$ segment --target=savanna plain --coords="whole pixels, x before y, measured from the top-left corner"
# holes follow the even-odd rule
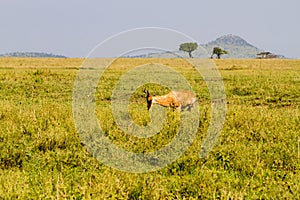
[[[114,60],[99,79],[94,101],[96,117],[107,137],[116,145],[131,152],[151,152],[166,146],[177,133],[180,113],[166,108],[166,121],[160,132],[149,138],[137,138],[122,131],[115,122],[112,114],[111,103],[113,90],[120,77],[131,69],[149,63],[159,63],[177,71],[189,82],[198,99],[199,123],[195,140],[180,158],[163,168],[156,171],[145,173],[130,173],[111,168],[94,158],[80,139],[75,126],[72,109],[73,90],[76,77],[85,59],[61,58],[57,59],[51,58],[0,58],[0,199],[300,199],[300,60],[280,59],[227,59],[213,60],[223,80],[226,93],[226,120],[217,142],[206,158],[199,158],[199,152],[210,123],[211,111],[211,98],[204,79],[185,59],[156,59],[122,58]],[[154,95],[164,95],[169,89],[160,85],[150,83],[140,87],[131,95],[128,108],[132,119],[136,124],[145,125],[151,121],[143,91],[146,87]],[[107,59],[100,59],[99,62],[107,62]]]

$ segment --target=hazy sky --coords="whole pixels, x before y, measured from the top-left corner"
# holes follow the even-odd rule
[[[9,52],[22,51],[51,52],[49,53],[60,54],[70,57],[85,57],[98,44],[111,36],[130,29],[145,27],[162,27],[176,30],[186,34],[197,40],[200,44],[209,42],[225,34],[234,34],[240,36],[258,48],[291,57],[300,58],[300,0],[294,0],[218,0],[212,1],[190,0],[151,0],[146,1],[140,0],[85,0],[4,0],[0,0],[0,54]],[[113,56],[115,52],[111,51],[107,53]]]

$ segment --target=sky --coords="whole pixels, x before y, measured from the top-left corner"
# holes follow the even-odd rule
[[[139,0],[111,0],[107,1],[101,0],[20,0],[0,0],[0,54],[11,52],[44,52],[62,55],[69,57],[86,57],[97,45],[106,40],[125,31],[147,27],[156,27],[165,28],[180,32],[194,39],[200,44],[206,43],[226,34],[233,34],[241,37],[251,44],[261,49],[292,58],[300,58],[300,28],[299,24],[300,16],[300,0],[253,0],[249,1],[237,0],[217,0],[213,1],[191,0],[153,0],[149,1]],[[106,52],[107,56],[114,56],[119,51],[114,51],[114,48],[109,48]],[[175,46],[170,46],[170,50],[177,50]]]

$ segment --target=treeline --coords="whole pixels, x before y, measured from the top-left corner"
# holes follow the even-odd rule
[[[45,57],[62,58],[67,58],[66,56],[53,54],[52,53],[30,52],[11,52],[13,53],[0,54],[0,57],[36,57],[41,58]]]

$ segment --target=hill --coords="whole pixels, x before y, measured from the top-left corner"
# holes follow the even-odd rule
[[[249,43],[247,41],[240,37],[235,35],[230,34],[228,35],[222,36],[218,38],[215,40],[203,45],[200,45],[207,51],[211,53],[214,47],[219,47],[227,51],[228,53],[229,54],[223,56],[224,58],[228,57],[229,58],[255,58],[259,52],[263,51],[261,50]]]
[[[207,58],[211,56],[212,51],[214,47],[219,47],[227,51],[229,53],[226,55],[221,56],[224,58],[256,58],[258,53],[263,51],[248,42],[242,38],[238,36],[230,34],[219,37],[215,41],[211,41],[205,44],[200,44],[198,48],[198,49],[193,52],[192,53],[193,57],[198,58]],[[141,57],[160,58],[183,57],[188,57],[188,53],[181,51],[175,51],[171,52],[167,52],[151,53],[142,55],[134,56],[132,57]]]
[[[65,56],[52,54],[52,53],[35,52],[11,52],[13,53],[0,54],[0,57],[31,57],[42,58],[46,57],[55,58],[68,58]]]

